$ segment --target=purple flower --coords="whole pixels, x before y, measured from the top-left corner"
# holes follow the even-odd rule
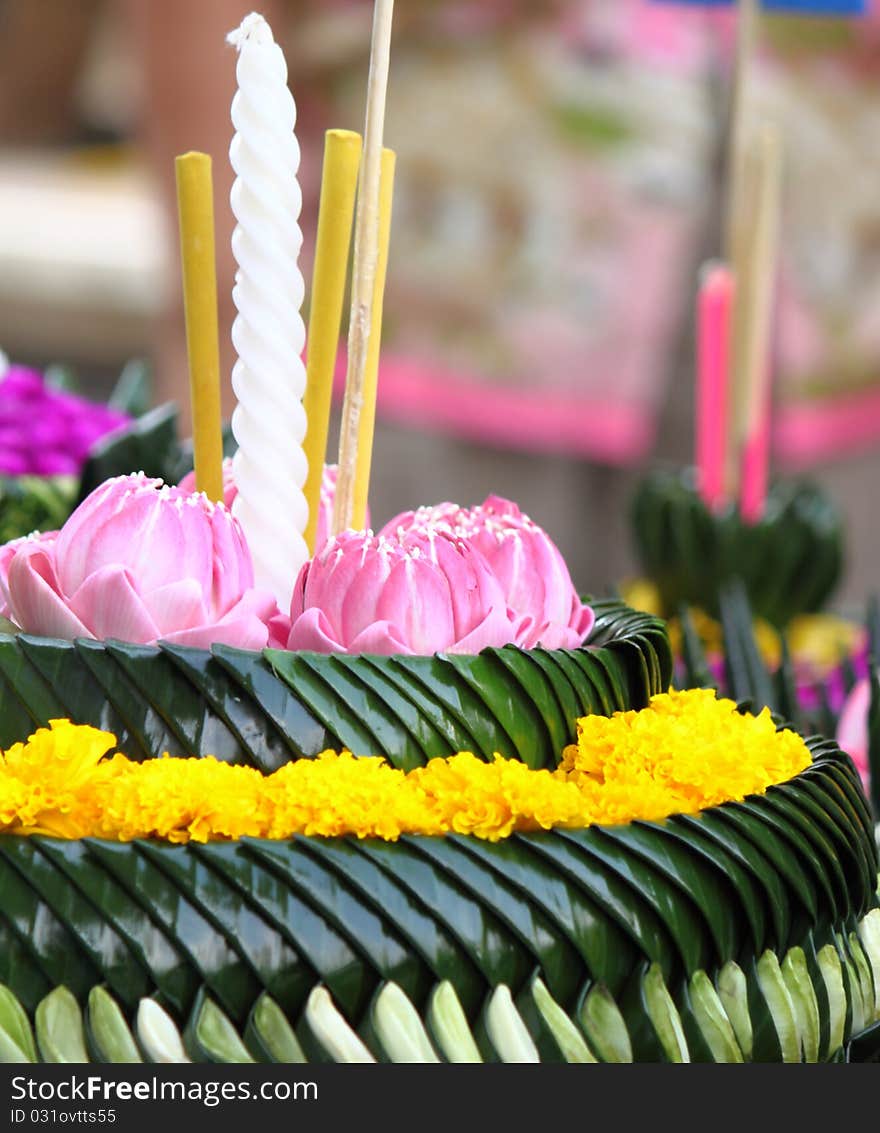
[[[0,475],[78,475],[96,441],[129,422],[128,416],[108,407],[48,386],[39,372],[20,367],[11,367],[0,380]]]

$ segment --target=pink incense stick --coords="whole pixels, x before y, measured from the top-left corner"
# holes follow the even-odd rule
[[[734,290],[733,276],[729,267],[722,263],[713,263],[705,266],[701,278],[697,306],[696,458],[699,493],[710,510],[719,510],[724,505],[724,485],[729,406],[729,349]]]

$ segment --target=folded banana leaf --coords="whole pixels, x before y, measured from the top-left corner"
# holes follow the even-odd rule
[[[672,616],[683,602],[719,616],[719,595],[724,583],[737,577],[743,581],[754,614],[781,629],[796,615],[820,610],[834,591],[843,570],[844,527],[842,514],[816,484],[800,480],[781,480],[770,486],[764,517],[757,524],[745,524],[733,504],[717,514],[709,510],[697,492],[694,469],[659,469],[642,479],[631,504],[631,532],[643,574],[658,587],[666,616]]]
[[[683,644],[682,655],[676,667],[674,683],[678,688],[713,687],[756,713],[766,707],[778,718],[790,721],[801,734],[837,735],[842,708],[859,678],[851,658],[842,653],[837,669],[832,668],[824,677],[816,676],[799,690],[786,629],[778,632],[780,664],[772,671],[758,644],[753,613],[742,581],[734,578],[721,586],[718,597],[723,646],[723,671],[712,674],[705,647],[694,630],[689,610],[683,605],[678,612]],[[870,808],[873,816],[880,816],[880,676],[876,665],[880,653],[880,621],[875,597],[868,600],[864,624],[869,645],[865,666],[870,684],[869,706],[866,725]]]
[[[444,1063],[633,1062],[636,1047],[651,1046],[655,1061],[741,1063],[754,1060],[764,1034],[777,1062],[878,1062],[878,1004],[857,1002],[855,985],[842,978],[849,956],[828,945],[821,966],[796,946],[781,957],[766,949],[748,976],[732,961],[714,981],[701,969],[681,988],[678,1004],[657,964],[644,965],[633,988],[642,1010],[628,1024],[620,1005],[600,984],[585,988],[576,1012],[566,1013],[535,972],[515,997],[504,982],[490,987],[478,1018],[471,1024],[452,985],[444,980],[432,988],[427,1009],[421,1013],[396,982],[382,981],[360,1023],[345,1016],[324,984],[314,984],[299,1015],[288,1016],[266,992],[253,1003],[245,1029],[237,1026],[203,987],[188,1015],[177,1020],[155,997],[144,997],[129,1017],[103,985],[94,985],[82,1006],[64,985],[56,986],[37,1006],[32,1019],[7,987],[0,985],[0,1062],[189,1063]],[[875,910],[860,922],[858,930],[874,937],[880,926],[880,911]],[[874,938],[860,950],[864,963],[880,964],[880,951]],[[865,1026],[847,1041],[846,1017],[862,1011]]]
[[[47,531],[59,529],[75,506],[78,481],[75,476],[12,476],[0,478],[0,544],[28,535],[37,530]]]
[[[112,731],[122,752],[139,761],[167,752],[180,756],[208,755],[270,771],[295,758],[312,757],[328,748],[383,755],[400,768],[409,768],[466,749],[489,759],[496,752],[536,767],[556,766],[563,746],[575,739],[577,717],[645,706],[652,695],[667,690],[672,676],[671,652],[663,622],[612,601],[595,602],[596,624],[587,645],[575,650],[521,650],[510,645],[471,656],[395,657],[330,655],[268,650],[261,653],[216,646],[211,651],[160,644],[156,647],[87,640],[69,642],[24,635],[0,635],[0,748],[21,740],[51,719],[63,717]]]
[[[843,1018],[844,1040],[870,1024],[880,1003],[880,940],[858,926],[876,904],[877,858],[873,830],[852,762],[828,741],[811,739],[813,762],[801,775],[758,796],[663,822],[521,834],[493,843],[466,836],[404,837],[394,844],[371,839],[298,837],[288,841],[244,840],[182,846],[139,841],[128,844],[3,836],[0,842],[0,978],[30,1013],[60,983],[82,1006],[99,983],[131,1019],[142,997],[157,996],[181,1026],[206,995],[238,1033],[246,1033],[256,1000],[267,994],[288,1020],[300,1020],[318,983],[363,1042],[388,1023],[375,998],[387,982],[395,983],[423,1020],[437,1015],[433,997],[439,983],[451,987],[478,1042],[504,1026],[538,974],[541,1026],[528,1040],[548,1049],[547,1019],[621,1020],[635,1060],[729,1049],[729,1034],[698,971],[721,989],[732,986],[729,965],[744,975],[754,1033],[750,1058],[775,1058],[799,1048],[791,1029],[780,1037],[779,1026],[795,1012],[810,1053],[839,1033]],[[824,975],[836,955],[848,1006],[841,1016],[837,982]],[[602,1059],[623,1048],[610,1038],[595,1054]],[[508,1041],[520,1050],[524,1041],[517,1022]],[[488,1004],[503,984],[512,997]],[[215,1012],[209,1032],[226,1032]],[[306,1050],[312,1040],[296,1031]]]

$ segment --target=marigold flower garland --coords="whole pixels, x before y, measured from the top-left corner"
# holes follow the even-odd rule
[[[394,840],[404,833],[436,835],[457,832],[495,841],[517,831],[623,823],[637,819],[658,820],[675,813],[688,813],[760,792],[801,772],[812,760],[803,739],[793,731],[778,732],[767,709],[757,716],[738,713],[733,701],[717,698],[713,690],[697,689],[654,696],[647,709],[579,719],[577,743],[566,748],[557,770],[532,770],[520,762],[499,757],[487,764],[466,751],[406,773],[393,768],[383,758],[324,752],[315,759],[292,762],[270,775],[214,759],[161,759],[137,763],[118,753],[107,757],[117,742],[110,733],[58,719],[0,756],[0,832],[75,838],[89,836],[123,841],[154,837],[177,843],[248,837],[281,839],[295,835],[353,835]]]

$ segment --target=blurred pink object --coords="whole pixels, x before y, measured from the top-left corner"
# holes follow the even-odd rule
[[[609,225],[619,229],[614,255],[590,253],[589,276],[607,317],[578,321],[546,304],[512,308],[516,315],[502,320],[497,314],[493,331],[505,344],[510,363],[502,374],[485,371],[477,361],[446,360],[443,342],[434,341],[436,330],[408,319],[408,331],[398,330],[383,353],[376,410],[387,420],[474,439],[479,443],[526,451],[570,453],[614,465],[629,465],[647,456],[654,442],[664,387],[657,367],[674,337],[685,280],[679,265],[687,259],[692,223],[681,211],[645,206],[622,210],[619,202],[608,204]],[[583,174],[570,192],[592,201],[609,192],[602,179]],[[335,380],[335,397],[343,397],[347,353],[341,345]],[[401,280],[398,284],[418,310],[419,282]],[[565,275],[577,269],[568,260]]]
[[[59,638],[111,638],[146,644],[161,640],[204,648],[216,642],[254,650],[267,646],[270,621],[278,612],[273,596],[254,588],[251,558],[241,528],[226,507],[139,473],[109,479],[89,495],[55,535],[25,539],[16,547],[6,572],[9,616],[24,632]]]
[[[724,481],[728,420],[728,369],[729,339],[734,293],[733,271],[722,262],[710,266],[701,279],[697,303],[696,460],[700,495],[708,509],[715,510],[724,505]]]
[[[544,647],[549,649],[574,648],[583,643],[593,626],[594,616],[592,609],[580,601],[562,554],[546,532],[525,515],[513,501],[490,495],[482,505],[468,509],[448,502],[400,514],[383,527],[380,534],[399,537],[412,532],[427,534],[437,532],[465,542],[480,552],[499,581],[507,604],[515,616],[524,620],[515,643],[524,648]]]
[[[769,401],[768,408],[762,413],[760,421],[746,440],[743,446],[742,467],[741,475],[740,512],[743,521],[748,524],[758,524],[763,517],[766,504],[769,472],[769,450],[770,428]]]
[[[838,722],[836,741],[839,747],[851,756],[859,772],[866,792],[869,786],[868,739],[868,716],[870,705],[870,683],[868,678],[863,678],[854,685],[843,706]]]
[[[14,539],[0,546],[0,616],[11,620],[8,590],[8,578],[9,566],[19,547],[28,542],[33,543],[37,542],[44,543],[52,541],[57,537],[58,531],[37,532]]]
[[[331,523],[338,468],[336,464],[324,465],[320,496],[320,508],[316,536],[316,553],[322,549],[328,539]],[[222,467],[224,491],[224,503],[230,510],[237,493],[232,471],[232,458],[225,458]],[[188,492],[195,492],[195,473],[190,471],[180,482],[179,487]],[[369,526],[369,510],[367,510],[366,526]]]
[[[476,653],[489,646],[499,647],[519,640],[524,622],[509,610],[500,583],[482,555],[467,542],[444,533],[413,530],[396,537],[348,530],[326,544],[322,552],[303,567],[293,594],[288,648],[321,652],[427,655],[437,652]]]
[[[643,64],[678,71],[696,70],[705,66],[707,35],[709,30],[731,42],[734,25],[730,13],[700,5],[687,6],[667,5],[647,0],[616,0],[608,5],[582,1],[563,6],[560,22],[560,32],[575,45],[593,53],[607,56],[624,54]]]

